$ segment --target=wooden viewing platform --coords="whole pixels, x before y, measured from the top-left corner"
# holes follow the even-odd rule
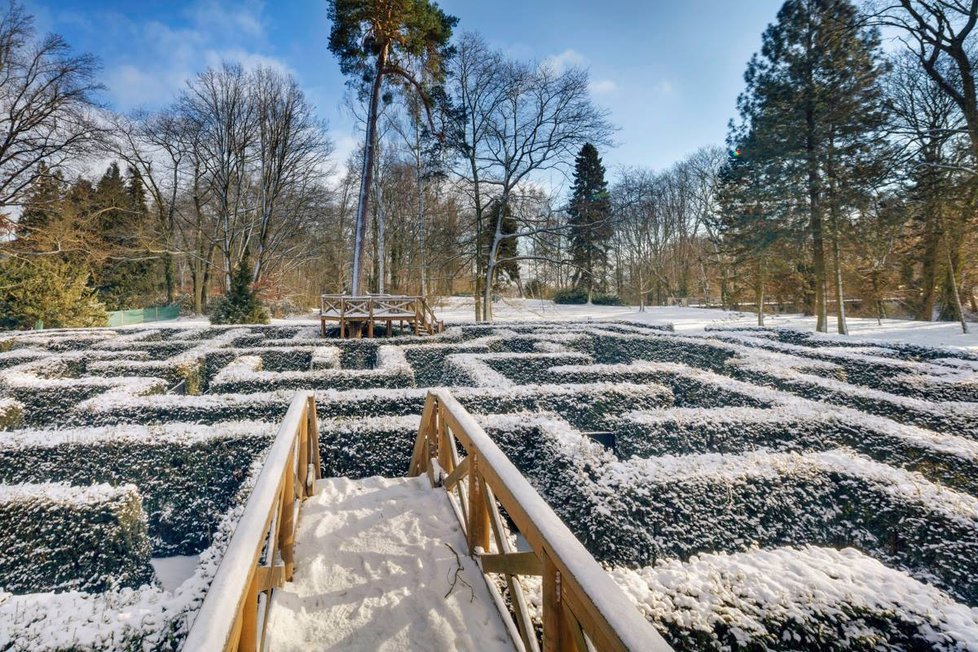
[[[322,294],[321,299],[320,318],[322,336],[327,335],[327,322],[337,322],[339,326],[339,337],[343,338],[350,334],[359,338],[365,329],[367,338],[374,338],[375,324],[384,322],[386,335],[390,336],[394,322],[398,322],[402,330],[407,323],[415,335],[440,333],[444,331],[444,323],[438,320],[424,297],[405,295],[371,295],[357,296]]]
[[[269,648],[284,650],[339,649],[517,650],[524,652],[665,652],[672,649],[478,424],[445,389],[429,391],[407,478],[321,479],[314,393],[302,392],[292,402],[182,649],[189,651],[253,652]],[[534,622],[519,576],[542,576],[541,621]],[[510,536],[521,533],[527,545],[516,550]],[[499,586],[504,585],[510,600],[504,599]]]

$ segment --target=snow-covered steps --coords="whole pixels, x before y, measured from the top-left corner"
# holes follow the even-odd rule
[[[513,650],[512,640],[475,561],[466,555],[466,541],[444,490],[431,488],[425,476],[411,478],[328,479],[317,482],[317,494],[304,502],[295,547],[296,564],[294,580],[274,593],[270,612],[267,645],[275,651],[340,649],[347,650]]]

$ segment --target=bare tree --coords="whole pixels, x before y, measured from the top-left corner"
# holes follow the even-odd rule
[[[964,118],[974,158],[978,161],[978,93],[975,76],[974,30],[978,21],[978,0],[877,0],[875,17],[882,24],[900,30],[900,39],[914,55],[928,75],[956,104]]]
[[[507,61],[498,55],[489,56],[476,37],[470,37],[459,51],[460,61],[456,69],[463,121],[456,138],[464,159],[461,176],[470,182],[476,206],[477,230],[476,237],[477,261],[482,260],[481,243],[487,242],[484,274],[477,274],[481,279],[481,319],[491,320],[491,292],[503,240],[531,235],[543,228],[538,224],[528,224],[512,233],[504,232],[504,217],[521,185],[532,183],[536,175],[551,171],[564,172],[583,143],[608,144],[612,131],[605,112],[592,104],[587,71],[579,68],[558,70],[551,66]],[[491,202],[493,215],[482,215]],[[479,64],[473,56],[489,64]]]
[[[50,170],[54,170],[91,152],[103,134],[95,115],[95,94],[102,88],[95,80],[98,61],[90,54],[74,55],[62,37],[55,34],[37,37],[33,18],[18,1],[11,0],[0,18],[0,156],[0,205],[18,205],[22,203],[24,190],[34,181],[41,161]]]

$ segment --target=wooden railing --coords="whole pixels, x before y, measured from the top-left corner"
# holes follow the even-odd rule
[[[327,320],[338,322],[341,338],[346,336],[349,328],[357,337],[361,335],[361,326],[366,325],[368,337],[373,337],[374,325],[377,321],[386,323],[388,336],[393,322],[409,323],[416,336],[425,333],[432,334],[440,332],[445,328],[443,322],[438,321],[433,311],[424,298],[419,296],[399,295],[372,295],[356,296],[323,294],[321,298],[321,308],[320,315],[322,331],[325,336]]]
[[[294,398],[280,427],[211,585],[183,646],[186,651],[235,651],[250,652],[263,649],[265,628],[268,618],[271,590],[292,579],[294,568],[294,542],[301,502],[314,493],[315,481],[321,477],[315,397],[312,392],[302,392]]]
[[[480,562],[483,573],[504,576],[516,627],[525,650],[535,652],[541,649],[521,585],[516,578],[522,575],[542,575],[542,647],[543,651],[667,650],[671,649],[615,583],[478,424],[446,390],[434,390],[428,393],[408,475],[427,473],[433,485],[444,487],[449,493],[467,539],[470,554]],[[527,553],[515,550],[500,513],[500,504],[531,548]],[[456,440],[460,443],[468,455],[460,459]]]

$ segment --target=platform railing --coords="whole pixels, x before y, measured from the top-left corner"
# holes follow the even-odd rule
[[[345,337],[348,331],[359,337],[362,333],[362,326],[366,325],[367,337],[373,337],[374,323],[386,323],[388,336],[393,322],[409,323],[415,335],[440,333],[444,330],[444,324],[438,320],[424,297],[408,295],[390,295],[384,294],[355,296],[324,294],[321,297],[320,317],[322,334],[327,334],[326,321],[338,322],[340,337]]]
[[[292,579],[294,568],[294,544],[301,503],[314,492],[316,479],[321,478],[321,471],[315,398],[313,392],[302,392],[294,397],[279,429],[203,603],[191,627],[183,647],[187,651],[226,651],[251,652],[263,649],[266,625],[268,621],[271,590]]]
[[[428,393],[409,469],[411,477],[426,473],[433,484],[448,490],[468,542],[469,554],[478,560],[484,573],[503,576],[510,599],[510,608],[525,651],[566,651],[672,650],[669,646],[512,463],[447,390],[433,390]],[[518,576],[542,576],[542,641],[538,639]],[[501,515],[500,505],[532,549],[525,552],[515,550]],[[465,449],[466,457],[460,457],[458,443]]]

